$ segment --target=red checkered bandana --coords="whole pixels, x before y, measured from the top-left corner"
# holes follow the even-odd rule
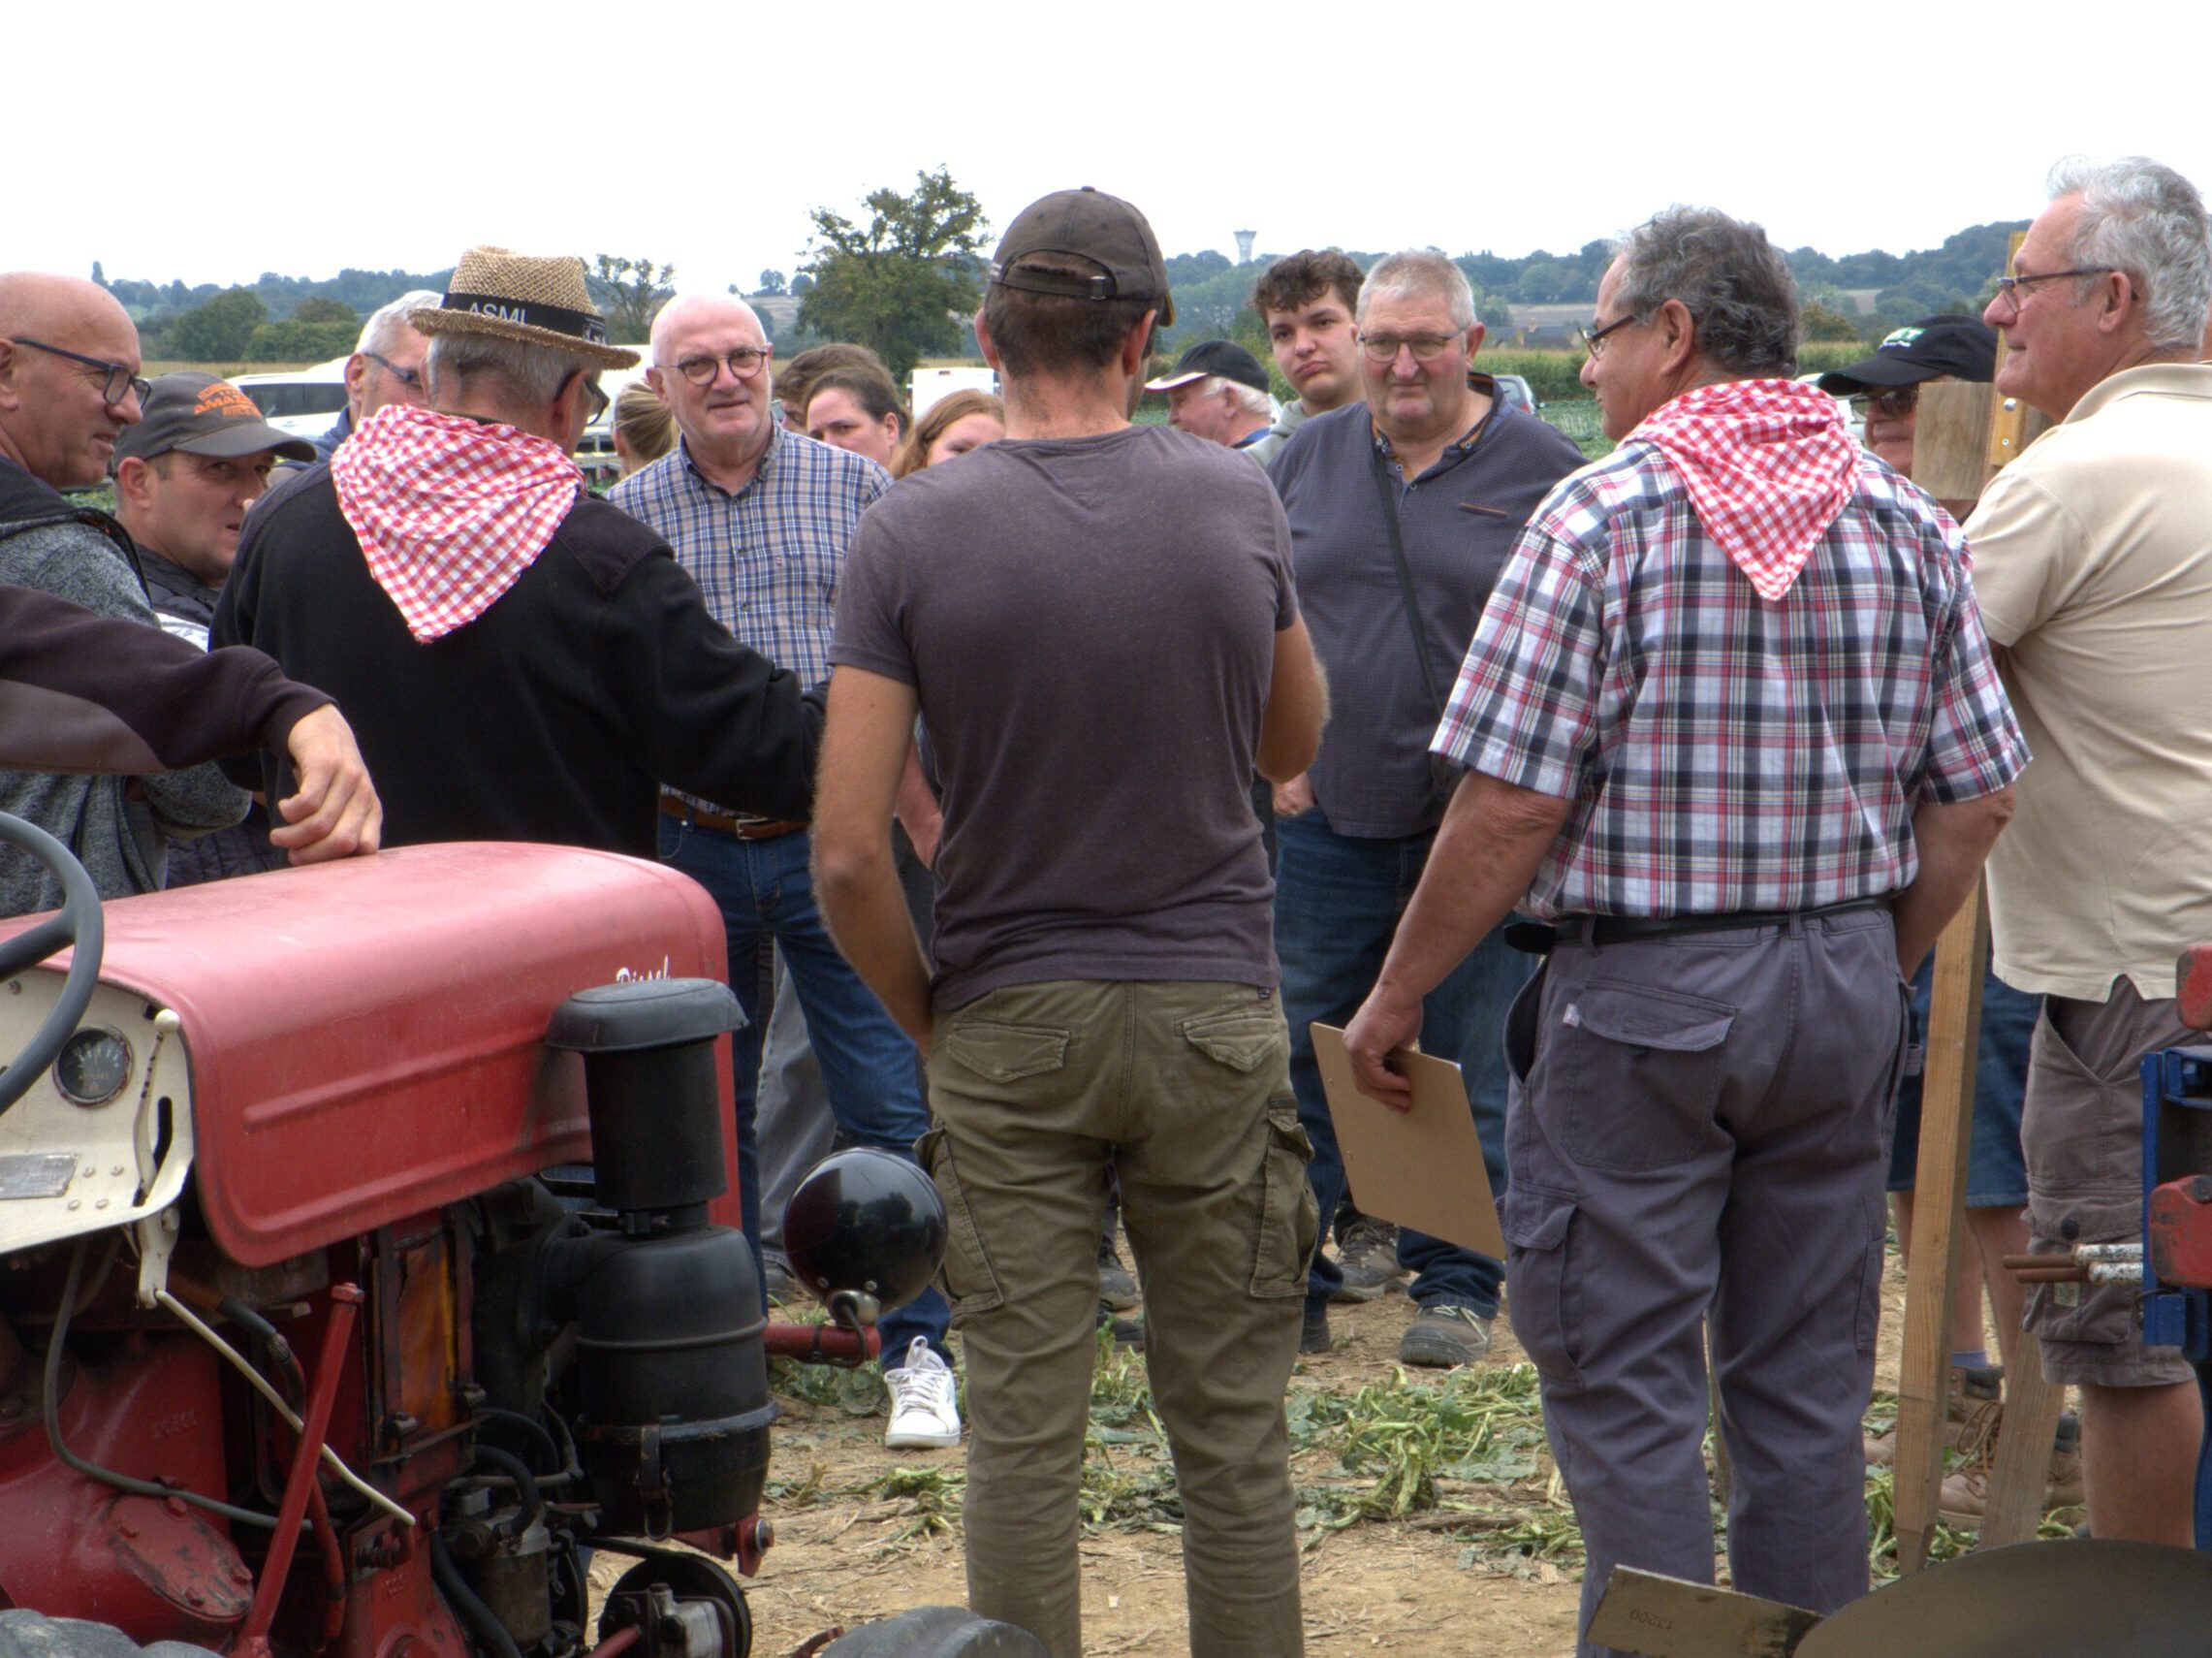
[[[1687,391],[1646,418],[1625,441],[1644,440],[1660,450],[1682,477],[1698,519],[1766,601],[1778,600],[1789,590],[1811,554],[1852,494],[1858,458],[1839,400],[1808,384],[1773,379],[1722,382]]]
[[[340,509],[363,548],[371,575],[400,612],[416,641],[432,641],[476,620],[511,587],[539,556],[577,503],[584,477],[573,460],[554,442],[518,430],[394,403],[372,416],[333,454],[331,468]]]

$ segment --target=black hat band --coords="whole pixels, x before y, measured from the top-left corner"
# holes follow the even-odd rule
[[[532,303],[501,296],[450,292],[443,297],[440,309],[466,311],[575,337],[591,344],[606,344],[607,335],[603,320],[585,312],[540,303]]]

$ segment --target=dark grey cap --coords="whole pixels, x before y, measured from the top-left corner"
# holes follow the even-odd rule
[[[115,463],[132,457],[149,460],[174,450],[214,459],[234,459],[272,450],[287,460],[312,462],[316,456],[312,443],[291,435],[268,424],[258,406],[236,385],[203,371],[178,371],[154,379],[143,401],[142,421],[125,428],[117,437],[113,458]]]
[[[991,273],[994,284],[1024,291],[1095,300],[1126,299],[1155,302],[1160,326],[1174,323],[1173,302],[1159,247],[1147,219],[1133,205],[1089,186],[1050,194],[1022,210],[1007,230],[994,256]],[[1045,253],[1079,259],[1100,268],[1095,276],[1037,269],[1024,263]]]

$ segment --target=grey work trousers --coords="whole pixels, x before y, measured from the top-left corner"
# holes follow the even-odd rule
[[[1119,1175],[1123,1220],[1145,1293],[1147,1376],[1172,1451],[1181,1500],[1190,1649],[1196,1658],[1299,1658],[1303,1643],[1284,1402],[1317,1218],[1305,1167],[1310,1150],[1287,1081],[1287,1032],[1273,991],[1210,982],[1061,981],[1003,987],[938,1018],[928,1067],[935,1121],[919,1153],[947,1205],[951,1234],[942,1273],[967,1368],[970,1435],[964,1525],[970,1608],[1036,1634],[1056,1658],[1080,1658],[1079,1490],[1095,1351],[1099,1231],[1110,1169]]]
[[[1507,1301],[1515,1332],[1540,1369],[1547,1430],[1587,1543],[1582,1630],[1617,1564],[1711,1582],[1715,1535],[1701,1444],[1707,1417],[1706,1323],[1726,1441],[1734,1462],[1727,1546],[1736,1589],[1827,1612],[1865,1592],[1870,1578],[1860,1422],[1871,1392],[1881,1277],[1887,1130],[1906,1048],[1909,990],[1899,976],[1889,912],[1875,907],[1750,927],[1601,944],[1564,938],[1508,1017]]]

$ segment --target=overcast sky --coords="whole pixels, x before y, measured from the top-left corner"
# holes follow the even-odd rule
[[[2063,8],[2023,0],[1877,6],[1777,4],[1392,6],[1207,0],[1139,6],[643,3],[253,7],[37,7],[25,0],[9,21],[11,213],[0,265],[194,282],[332,274],[343,266],[437,270],[479,241],[535,253],[606,251],[674,261],[679,288],[751,287],[763,268],[799,269],[814,205],[855,212],[865,192],[941,165],[981,200],[996,233],[1031,198],[1090,182],[1142,207],[1168,253],[1233,248],[1236,229],[1255,229],[1260,250],[1423,245],[1518,255],[1614,235],[1670,201],[1702,202],[1762,221],[1779,242],[1834,252],[1928,247],[1966,224],[2033,215],[2048,163],[2063,153],[2149,153],[2212,187],[2212,136],[2200,85],[2212,62],[2212,17],[2192,8]]]

